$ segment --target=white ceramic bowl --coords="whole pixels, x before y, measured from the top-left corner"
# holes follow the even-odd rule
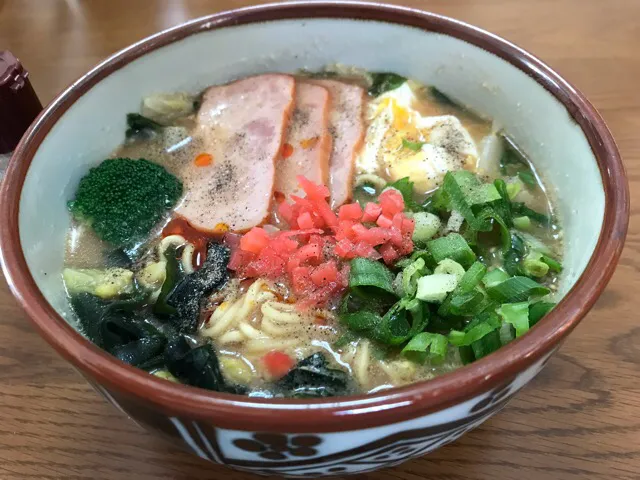
[[[457,438],[489,417],[539,372],[559,343],[587,312],[608,281],[621,251],[628,220],[628,192],[621,161],[614,143],[600,116],[580,93],[540,61],[515,46],[491,34],[450,19],[410,9],[361,3],[303,3],[265,6],[214,15],[162,32],[119,52],[81,78],[53,101],[25,135],[15,154],[4,184],[0,209],[3,268],[13,291],[43,336],[102,393],[142,425],[165,434],[203,458],[252,471],[302,476],[360,472],[395,464],[430,451]],[[141,98],[153,92],[192,91],[247,75],[270,71],[289,72],[302,68],[315,69],[337,62],[377,71],[396,72],[437,88],[500,123],[543,173],[557,198],[565,239],[563,301],[527,335],[478,362],[437,379],[373,395],[318,401],[288,400],[265,401],[208,392],[159,380],[121,363],[92,345],[76,332],[60,276],[69,217],[66,206],[82,176],[123,141],[126,113],[138,110]]]

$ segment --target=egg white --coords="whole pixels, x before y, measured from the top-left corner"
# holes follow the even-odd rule
[[[386,173],[393,181],[406,177],[413,181],[417,190],[425,192],[432,190],[438,186],[447,172],[464,168],[474,171],[478,155],[475,143],[458,118],[452,115],[432,116],[423,116],[413,107],[419,100],[409,82],[405,82],[399,87],[381,95],[369,104],[367,110],[367,127],[363,149],[357,159],[356,166],[358,175]],[[422,147],[415,151],[403,145],[403,139],[413,142],[423,142]]]

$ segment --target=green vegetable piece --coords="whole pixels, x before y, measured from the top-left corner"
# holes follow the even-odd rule
[[[541,285],[527,277],[519,276],[515,276],[493,286],[487,288],[487,292],[490,297],[496,301],[502,303],[510,303],[527,301],[530,297],[547,295],[550,291],[548,288]]]
[[[177,309],[167,303],[167,299],[178,283],[185,275],[181,262],[178,258],[176,247],[170,247],[165,253],[166,264],[165,271],[165,278],[156,301],[153,307],[153,312],[162,317],[167,317],[177,313]]]
[[[416,243],[424,244],[435,236],[441,228],[442,223],[439,217],[429,212],[416,212],[413,217],[415,224],[412,240]]]
[[[89,293],[103,299],[107,299],[114,298],[119,296],[133,293],[134,289],[133,278],[133,272],[127,269],[114,267],[105,270],[99,269],[81,269],[65,268],[62,274],[66,290],[71,295],[82,293]]]
[[[372,84],[368,91],[369,94],[376,97],[388,91],[396,89],[406,82],[406,78],[394,73],[386,72],[371,72]]]
[[[555,303],[549,302],[539,301],[541,302],[532,303],[529,307],[529,324],[531,328],[537,323],[548,313],[555,307]]]
[[[440,303],[446,298],[447,294],[455,289],[458,283],[458,279],[456,275],[448,274],[433,274],[431,275],[424,276],[418,280],[418,286],[416,296],[419,299],[428,302]]]
[[[481,292],[477,290],[472,291],[456,295],[451,294],[451,299],[448,306],[448,311],[452,314],[458,316],[471,316],[479,314],[485,307],[485,295]]]
[[[135,113],[130,113],[126,115],[127,128],[124,136],[128,139],[135,137],[147,138],[152,134],[162,129],[162,125],[142,115]]]
[[[531,252],[525,256],[523,260],[523,271],[527,276],[540,278],[546,276],[549,270],[549,266],[541,260],[542,256],[539,252]]]
[[[389,269],[380,262],[375,261],[364,258],[356,258],[351,261],[351,265],[349,279],[349,287],[352,292],[364,298],[380,296],[380,293],[395,295],[393,287],[393,275]]]
[[[527,216],[533,221],[537,223],[542,226],[547,227],[551,225],[551,219],[546,215],[536,211],[528,207],[522,202],[512,202],[511,206],[513,215],[518,216]]]
[[[487,269],[485,265],[480,262],[475,262],[465,273],[460,281],[457,289],[457,293],[463,294],[472,291],[475,287],[479,285],[482,280],[485,276]]]
[[[478,205],[490,203],[500,200],[502,198],[495,185],[490,183],[482,184],[470,190],[467,196],[468,201],[470,205]]]
[[[405,205],[405,209],[412,211],[417,212],[421,211],[421,207],[415,201],[413,197],[414,189],[414,184],[408,177],[404,177],[386,186],[386,188],[393,188],[397,190],[402,194]]]
[[[507,344],[515,339],[515,330],[513,326],[509,323],[504,322],[499,330],[500,341],[503,346]]]
[[[427,307],[417,299],[412,299],[404,298],[399,301],[385,314],[376,330],[372,332],[375,340],[388,345],[400,345],[423,330],[426,326],[429,320],[429,311]]]
[[[486,288],[489,288],[497,285],[509,279],[509,275],[504,271],[498,268],[497,268],[490,271],[483,276],[482,282]]]
[[[535,187],[537,184],[535,177],[532,172],[528,171],[518,171],[518,176],[526,186]]]
[[[530,165],[526,157],[509,137],[503,134],[499,135],[503,143],[503,153],[500,162],[500,167],[502,175],[507,175],[507,167],[510,165],[514,165],[520,167]]]
[[[500,338],[499,329],[495,329],[487,334],[481,339],[471,344],[472,349],[476,360],[480,359],[496,351],[503,346]]]
[[[479,285],[486,273],[486,267],[480,262],[475,262],[464,274],[460,280],[455,290],[443,301],[438,310],[438,314],[442,316],[446,316],[450,314],[450,309],[453,298],[467,294],[473,291],[477,285]],[[458,300],[459,303],[462,300]]]
[[[422,364],[426,359],[430,359],[435,363],[439,363],[443,361],[446,355],[448,346],[448,340],[446,336],[435,333],[422,332],[413,337],[401,352],[403,356]]]
[[[492,312],[487,314],[481,314],[468,324],[464,331],[452,330],[448,336],[449,341],[452,345],[460,347],[466,346],[470,346],[475,342],[492,332],[500,328],[501,324],[500,319],[497,314]]]
[[[415,141],[411,141],[404,138],[402,140],[402,144],[403,148],[406,148],[412,151],[417,152],[421,150],[423,145],[427,142]]]
[[[531,229],[532,223],[530,218],[526,216],[519,216],[521,217],[517,217],[513,218],[513,223],[515,228],[519,230],[526,230],[524,231]]]
[[[523,275],[524,273],[521,263],[526,251],[522,237],[515,233],[511,233],[510,238],[510,248],[505,253],[503,259],[503,269],[510,275]]]
[[[450,233],[449,235],[427,242],[427,247],[433,256],[433,258],[437,263],[447,258],[456,261],[465,268],[469,267],[476,259],[476,255],[471,249],[464,238],[459,233]]]
[[[561,272],[563,268],[560,262],[549,256],[544,254],[542,254],[540,259],[543,262],[548,266],[550,270],[557,273]]]
[[[532,327],[536,324],[550,312],[556,307],[556,303],[543,301],[541,301],[530,304],[529,311],[529,319],[530,327]]]
[[[512,225],[513,212],[512,203],[509,194],[506,182],[502,179],[496,179],[493,183],[501,198],[493,204],[493,207],[507,227],[511,227]]]
[[[525,302],[502,304],[496,311],[505,322],[511,325],[515,328],[516,337],[519,337],[525,334],[530,328],[529,321],[529,303],[525,301]]]
[[[509,199],[512,200],[519,194],[522,189],[524,184],[523,183],[518,177],[515,181],[512,181],[508,183],[506,183],[506,189],[508,196]]]
[[[353,312],[354,313],[344,313],[340,315],[340,321],[352,331],[357,332],[366,332],[376,330],[382,321],[382,317],[374,312],[364,310]]]
[[[86,176],[81,179],[73,201],[67,206],[76,220],[90,225],[99,237],[118,247],[129,247],[146,238],[152,229],[177,202],[183,191],[182,183],[161,166],[144,159],[135,160],[128,158],[105,159],[98,167],[92,168]]]
[[[417,260],[403,270],[402,275],[402,289],[405,296],[413,297],[417,290],[417,285],[418,279],[426,274],[425,260],[419,257]]]
[[[465,269],[458,263],[453,260],[446,258],[438,263],[437,267],[433,270],[435,274],[451,274],[455,276],[458,284],[463,277],[465,273]]]

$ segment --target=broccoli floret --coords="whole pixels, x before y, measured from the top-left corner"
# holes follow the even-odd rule
[[[79,221],[88,223],[100,238],[118,247],[128,247],[145,238],[166,212],[174,206],[182,194],[183,188],[180,181],[161,166],[144,159],[117,158],[106,160],[91,170],[80,182],[74,200],[69,203],[69,209],[74,217]]]

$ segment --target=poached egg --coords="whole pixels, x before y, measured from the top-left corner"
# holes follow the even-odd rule
[[[384,172],[394,181],[404,177],[409,177],[419,191],[427,192],[437,188],[447,172],[462,169],[474,170],[477,162],[478,152],[473,140],[458,118],[452,115],[430,116],[423,116],[412,106],[419,102],[408,81],[399,87],[383,94],[370,103],[367,108],[367,129],[363,148],[356,162],[356,167],[358,175]]]

